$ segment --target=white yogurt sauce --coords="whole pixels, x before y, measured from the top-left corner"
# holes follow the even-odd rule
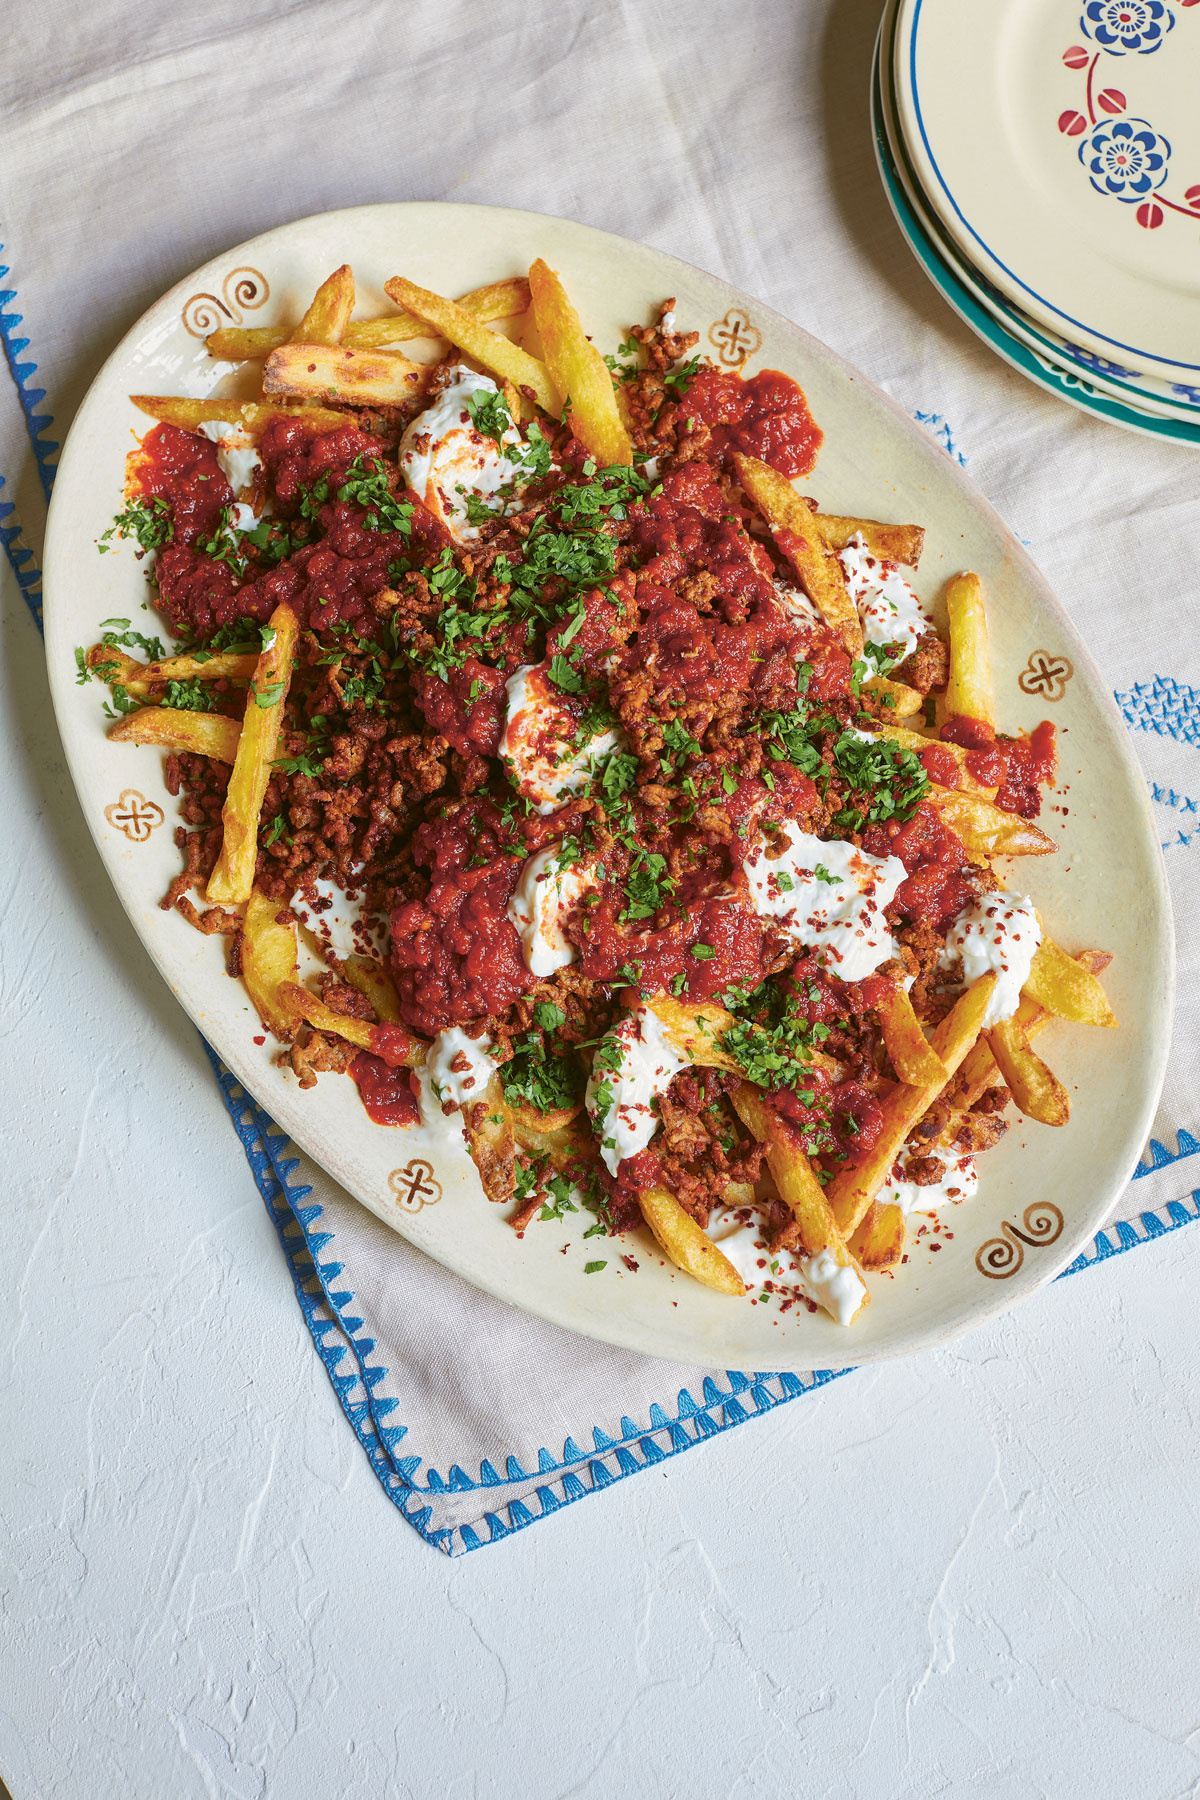
[[[988,972],[996,971],[997,982],[982,1023],[984,1031],[1013,1015],[1018,1007],[1022,989],[1029,976],[1033,957],[1041,942],[1043,933],[1031,898],[1001,891],[981,896],[964,909],[948,931],[941,961],[944,968],[961,959],[963,981],[969,985]]]
[[[761,1287],[768,1279],[778,1288],[798,1287],[804,1294],[831,1314],[841,1326],[850,1324],[868,1292],[855,1267],[838,1263],[834,1253],[828,1249],[809,1259],[783,1249],[770,1257],[765,1246],[765,1233],[762,1220],[735,1211],[716,1211],[710,1216],[708,1234],[751,1289]]]
[[[435,1092],[444,1103],[452,1102],[460,1107],[482,1098],[497,1066],[490,1054],[491,1040],[487,1038],[471,1038],[459,1027],[451,1027],[437,1034],[428,1052],[425,1067]],[[465,1062],[465,1067],[452,1067],[460,1059]]]
[[[235,497],[252,485],[256,473],[263,465],[250,433],[240,424],[213,420],[202,422],[199,431],[217,446],[217,461],[231,488]],[[244,509],[249,512],[250,522],[255,522],[257,516],[252,509]],[[241,521],[237,520],[238,529],[246,529]]]
[[[470,495],[485,501],[513,483],[518,472],[506,451],[522,445],[521,435],[513,422],[503,431],[500,444],[478,431],[469,410],[468,399],[476,393],[500,394],[496,382],[459,364],[453,372],[456,379],[406,429],[398,450],[398,463],[407,485],[461,542],[477,536],[477,528],[467,524],[467,500]]]
[[[571,796],[586,787],[601,759],[627,740],[618,728],[594,735],[583,745],[574,744],[579,723],[562,703],[559,691],[548,679],[547,664],[523,665],[506,681],[507,717],[499,751],[520,794],[535,803],[540,814],[549,816]]]
[[[931,624],[911,586],[900,573],[898,564],[874,557],[859,532],[838,555],[851,596],[858,612],[866,642],[895,648],[894,661],[901,662],[909,655]]]
[[[821,614],[809,597],[799,587],[777,578],[772,583],[777,599],[785,612],[790,616],[807,623],[821,623]]]
[[[297,891],[291,902],[292,910],[321,946],[343,960],[356,955],[379,955],[386,937],[386,921],[381,917],[364,914],[361,896],[352,898],[333,882],[317,878],[309,886],[309,892]],[[328,906],[315,906],[314,901],[329,901]]]
[[[525,964],[534,976],[545,977],[575,961],[576,949],[566,936],[563,927],[572,906],[595,882],[588,866],[577,861],[564,865],[560,862],[561,846],[556,844],[527,859],[506,912],[521,937]]]
[[[630,1013],[597,1050],[599,1055],[615,1051],[608,1059],[616,1063],[616,1069],[595,1065],[586,1091],[586,1106],[596,1128],[605,1165],[614,1176],[621,1162],[645,1148],[658,1129],[659,1119],[651,1103],[689,1063],[668,1040],[658,1016],[645,1005]]]
[[[906,877],[905,865],[896,857],[879,858],[841,841],[824,842],[789,823],[784,829],[791,842],[775,859],[760,849],[743,864],[755,912],[776,921],[795,943],[818,950],[823,965],[846,981],[861,980],[894,954],[894,941],[883,912]]]
[[[905,1158],[896,1164],[876,1197],[879,1205],[896,1204],[906,1216],[913,1212],[931,1213],[947,1202],[970,1199],[977,1190],[978,1174],[973,1155],[948,1147],[933,1146],[927,1150],[911,1154],[932,1157],[942,1166],[942,1177],[937,1181],[923,1186],[904,1178]]]

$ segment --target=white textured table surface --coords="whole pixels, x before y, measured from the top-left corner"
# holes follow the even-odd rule
[[[0,703],[8,839],[0,882],[0,1082],[7,1099],[0,1302],[0,1773],[15,1799],[546,1800],[559,1796],[972,1796],[1177,1800],[1200,1793],[1200,1539],[1196,1530],[1200,1445],[1193,1405],[1200,1228],[1190,1228],[1052,1287],[1005,1321],[943,1352],[852,1377],[453,1565],[419,1541],[380,1493],[304,1330],[277,1243],[193,1031],[147,964],[86,840],[49,715],[37,636],[6,574],[9,619]],[[752,5],[718,43],[715,4],[590,5],[554,36],[558,8],[411,6],[406,23],[434,68],[441,30],[468,92],[490,94],[508,133],[504,170],[472,153],[470,121],[449,121],[450,150],[408,164],[389,8],[325,5],[333,36],[304,73],[310,128],[289,152],[287,204],[218,184],[163,228],[165,266],[123,286],[111,267],[97,280],[108,341],[155,291],[214,250],[286,215],[399,193],[541,206],[645,237],[740,281],[850,354],[909,407],[952,415],[978,478],[1033,544],[1069,603],[1080,603],[1077,490],[1094,517],[1184,561],[1196,467],[1185,453],[1145,447],[1035,396],[952,321],[906,257],[873,182],[863,97],[876,5]],[[45,115],[49,159],[58,118],[105,142],[126,87],[108,37],[74,44],[66,5],[18,0],[9,29],[29,72],[47,55],[66,99]],[[163,11],[145,80],[202,82],[232,9],[221,0],[208,35]],[[230,174],[228,123],[255,110],[251,71],[240,116],[187,90],[196,164]],[[574,175],[548,187],[522,152],[521,118],[572,143]],[[370,140],[330,174],[336,112],[353,93]],[[649,193],[624,179],[646,140],[661,147],[662,190]],[[272,56],[297,7],[249,6]],[[1032,479],[1018,420],[1045,431],[1049,476]],[[596,82],[638,94],[616,133]],[[506,22],[502,69],[471,21]],[[358,177],[366,153],[399,173],[398,187]],[[793,200],[805,223],[794,256],[779,251]],[[765,125],[791,165],[770,168],[755,134]]]

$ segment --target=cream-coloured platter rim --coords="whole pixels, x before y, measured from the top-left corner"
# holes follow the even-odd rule
[[[1036,104],[1028,80],[1014,94],[1000,94],[997,70],[1006,60],[996,34],[1013,26],[1014,8],[984,0],[900,0],[892,41],[897,123],[929,204],[965,259],[1039,325],[1135,371],[1200,387],[1200,300],[1195,277],[1195,229],[1145,231],[1132,225],[1129,206],[1095,194],[1084,171],[1067,162],[1065,174],[1054,160],[1025,173],[1041,128],[1055,137],[1058,102],[1049,86],[1035,89],[1043,103],[1017,142],[1007,141],[1019,110]],[[1061,53],[1079,32],[1077,15],[1063,9],[1063,44],[1046,45],[1047,84],[1062,73]],[[1131,57],[1129,63],[1152,65],[1155,59]]]
[[[1076,630],[1029,556],[964,474],[899,407],[826,346],[728,283],[654,249],[565,220],[505,209],[408,202],[347,210],[293,222],[228,251],[173,286],[125,336],[92,384],[65,444],[48,526],[45,568],[47,657],[56,714],[84,815],[123,904],[161,974],[231,1071],[302,1149],[384,1222],[474,1284],[553,1323],[639,1351],[706,1366],[803,1371],[901,1355],[957,1334],[1008,1308],[1074,1258],[1108,1216],[1145,1143],[1165,1068],[1173,994],[1173,942],[1162,862],[1144,785],[1114,704]],[[702,347],[724,366],[780,367],[798,378],[827,437],[811,488],[831,510],[924,522],[928,545],[916,586],[931,600],[948,574],[969,563],[988,591],[999,715],[1007,729],[1027,728],[1047,713],[1061,725],[1068,810],[1046,820],[1062,852],[1014,869],[1066,946],[1103,945],[1116,953],[1107,983],[1123,1025],[1119,1034],[1052,1028],[1045,1049],[1073,1095],[1073,1123],[1058,1133],[1020,1121],[986,1160],[978,1196],[953,1219],[937,1253],[918,1247],[895,1277],[874,1280],[874,1301],[850,1332],[799,1307],[788,1314],[715,1295],[665,1266],[648,1240],[581,1243],[585,1218],[538,1226],[516,1241],[499,1208],[485,1202],[469,1159],[419,1128],[402,1133],[369,1123],[348,1080],[328,1075],[306,1094],[275,1064],[239,985],[224,976],[222,947],[157,906],[178,861],[159,756],[108,741],[97,690],[76,685],[74,651],[106,616],[133,616],[143,596],[141,571],[130,554],[98,557],[95,544],[117,507],[130,431],[145,429],[129,392],[211,392],[223,372],[206,359],[202,332],[236,317],[250,323],[297,318],[319,279],[345,259],[355,266],[363,312],[387,310],[381,282],[395,272],[451,294],[520,271],[539,253],[559,269],[596,340],[614,343],[663,296],[675,294],[681,329],[699,329]],[[604,1259],[608,1268],[588,1277],[584,1261]],[[632,1251],[640,1270],[627,1271],[619,1252]],[[1107,853],[1119,830],[1122,856]]]

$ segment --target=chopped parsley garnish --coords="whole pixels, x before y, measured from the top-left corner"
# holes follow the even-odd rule
[[[566,1013],[553,1002],[539,1002],[534,1005],[533,1014],[535,1022],[543,1031],[554,1032],[565,1023]]]
[[[359,454],[346,472],[346,478],[336,491],[339,502],[352,502],[364,509],[363,525],[370,530],[410,536],[413,502],[397,498],[390,490],[384,465],[378,458],[373,458],[369,470],[364,465],[364,458]]]
[[[547,672],[549,680],[556,686],[567,693],[576,694],[582,693],[587,683],[584,676],[574,668],[568,658],[560,654],[556,654],[551,657]]]
[[[696,943],[690,948],[692,957],[699,960],[712,960],[716,954],[714,947],[705,943]]]
[[[165,708],[205,712],[214,710],[215,701],[210,691],[205,688],[200,679],[196,677],[189,681],[168,680],[165,692],[158,703]]]
[[[171,507],[165,499],[154,497],[131,501],[115,518],[112,526],[102,534],[98,547],[101,553],[106,553],[114,536],[135,540],[144,553],[169,545],[174,540],[174,521]]]
[[[574,1058],[549,1054],[540,1033],[532,1032],[514,1040],[514,1054],[509,1061],[501,1065],[499,1073],[506,1097],[510,1104],[527,1105],[542,1113],[570,1107],[580,1098],[584,1084],[580,1069]]]
[[[607,1266],[607,1260],[599,1260],[597,1261],[590,1261],[585,1264],[584,1273],[591,1274],[604,1270]]]
[[[664,384],[674,398],[679,399],[685,395],[700,371],[701,367],[701,357],[696,355],[664,376]]]
[[[831,820],[835,829],[851,831],[892,819],[906,820],[929,791],[929,779],[916,754],[889,740],[865,741],[847,730],[839,738],[834,748],[834,765],[837,773],[854,792],[864,796],[866,804],[843,806]]]
[[[113,618],[101,622],[102,642],[107,647],[137,648],[143,651],[151,662],[162,660],[166,653],[160,638],[156,635],[152,637],[130,629],[130,620],[123,618]]]
[[[513,429],[513,420],[502,392],[479,388],[468,395],[466,401],[467,410],[477,432],[501,446],[505,433]]]

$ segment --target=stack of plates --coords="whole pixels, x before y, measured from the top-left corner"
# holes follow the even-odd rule
[[[1003,358],[1039,385],[1089,413],[1155,437],[1200,446],[1200,5],[1197,0],[888,0],[876,50],[871,98],[877,157],[888,197],[902,231],[925,272],[963,319]]]

